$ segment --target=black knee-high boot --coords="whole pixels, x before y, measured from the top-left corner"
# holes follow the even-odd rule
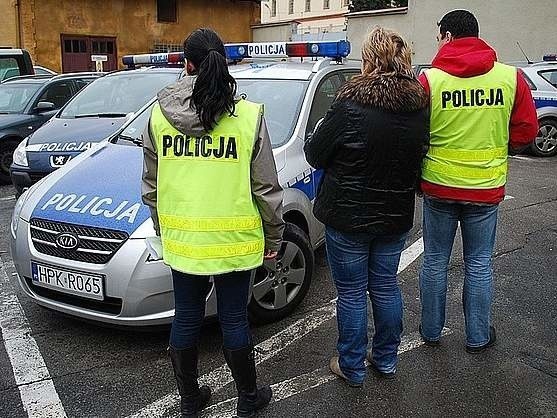
[[[264,386],[258,389],[253,345],[241,349],[233,350],[223,349],[226,361],[232,372],[238,393],[237,416],[241,418],[254,417],[257,411],[268,405],[272,396],[272,389],[268,386]]]
[[[198,352],[197,347],[182,349],[175,349],[169,346],[169,352],[173,367],[181,400],[181,418],[197,418],[199,411],[206,407],[211,397],[211,389],[207,386],[199,387],[198,382]]]

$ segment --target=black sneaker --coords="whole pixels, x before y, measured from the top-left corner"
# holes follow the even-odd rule
[[[421,323],[419,326],[419,333],[424,344],[430,347],[436,347],[440,345],[440,340],[432,340],[428,339],[423,335],[422,330]]]
[[[481,346],[476,347],[472,347],[466,346],[466,350],[468,353],[475,354],[480,353],[493,346],[496,342],[496,332],[494,327],[490,325],[490,336],[489,341],[485,344]]]

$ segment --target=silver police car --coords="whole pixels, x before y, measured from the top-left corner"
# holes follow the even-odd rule
[[[141,135],[148,123],[152,102],[147,105],[116,135],[80,155],[24,193],[16,203],[11,226],[11,249],[20,284],[25,293],[42,306],[81,318],[116,325],[146,326],[170,323],[173,317],[173,291],[169,267],[152,256],[147,244],[154,232],[148,209],[141,202],[142,151]],[[312,215],[312,205],[322,173],[311,168],[304,158],[303,143],[324,116],[341,85],[360,71],[359,63],[345,60],[350,44],[342,41],[301,44],[282,43],[268,44],[250,44],[227,46],[227,53],[233,62],[249,57],[267,57],[277,55],[281,59],[245,61],[229,68],[237,81],[239,94],[254,102],[264,103],[279,179],[284,188],[284,215],[287,225],[283,244],[277,259],[268,262],[254,273],[249,315],[255,323],[275,321],[289,314],[302,300],[310,287],[314,266],[314,249],[324,241],[324,228]],[[210,289],[207,298],[206,316],[216,315],[215,289]],[[171,56],[138,56],[136,61],[147,60],[158,64]],[[285,56],[308,57],[290,60]]]
[[[530,86],[537,110],[539,125],[539,131],[534,142],[531,146],[531,151],[535,156],[548,157],[557,155],[557,61],[557,57],[553,56],[546,56],[544,61],[539,63],[531,64],[521,67],[523,73]]]

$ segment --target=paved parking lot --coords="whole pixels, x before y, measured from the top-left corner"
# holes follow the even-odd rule
[[[310,292],[303,303],[290,318],[274,324],[255,328],[253,332],[259,345],[258,356],[260,381],[274,384],[275,400],[260,416],[265,417],[456,416],[557,417],[557,158],[539,159],[526,156],[512,159],[508,197],[501,207],[494,267],[496,280],[494,323],[498,331],[498,345],[486,353],[474,356],[465,353],[461,305],[462,267],[461,245],[455,246],[449,277],[449,307],[446,334],[439,348],[424,347],[418,338],[419,308],[417,274],[421,258],[420,201],[417,212],[417,225],[410,235],[401,265],[400,279],[405,303],[405,329],[397,378],[393,381],[379,380],[370,373],[363,389],[352,389],[330,375],[327,369],[328,360],[335,352],[336,327],[334,305],[335,292],[329,276],[324,249],[319,249],[316,256],[317,267]],[[9,223],[14,203],[12,188],[0,187],[0,324],[3,342],[0,347],[0,417],[25,417],[24,405],[38,417],[168,417],[177,415],[175,384],[166,351],[168,329],[146,332],[106,328],[78,321],[38,307],[24,296],[18,288],[9,252]],[[203,332],[200,361],[202,380],[211,383],[215,392],[213,404],[203,417],[229,417],[234,405],[234,387],[220,350],[220,333],[216,323],[208,323]]]

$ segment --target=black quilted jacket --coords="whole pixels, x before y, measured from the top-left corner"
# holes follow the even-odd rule
[[[314,210],[315,216],[326,225],[343,232],[359,232],[380,235],[400,234],[410,230],[413,224],[416,186],[419,178],[421,161],[426,152],[429,139],[429,120],[428,97],[417,80],[404,76],[381,76],[359,75],[344,85],[320,127],[305,145],[306,159],[316,169],[324,169],[324,174],[317,194]]]

